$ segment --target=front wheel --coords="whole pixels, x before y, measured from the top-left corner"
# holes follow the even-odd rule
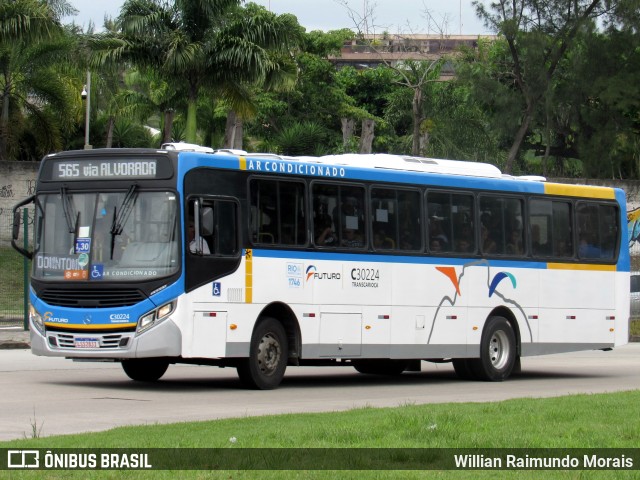
[[[264,390],[276,388],[281,382],[285,372],[288,360],[288,347],[286,333],[281,323],[273,318],[265,318],[258,324],[253,333],[250,346],[249,358],[242,360],[237,367],[238,375],[242,383],[249,388]]]
[[[512,325],[503,317],[495,316],[497,317],[490,317],[483,332],[480,345],[480,359],[470,359],[470,366],[474,377],[480,380],[491,381],[502,381],[509,377],[513,370],[516,363],[517,354],[516,349],[516,340],[514,331]]]
[[[165,360],[153,358],[146,358],[142,359],[131,359],[122,361],[122,368],[129,378],[136,381],[147,382],[154,382],[160,379],[164,374],[169,366],[169,362]]]

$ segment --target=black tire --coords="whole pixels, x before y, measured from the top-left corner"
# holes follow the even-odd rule
[[[255,327],[251,340],[249,358],[241,360],[237,367],[238,375],[242,383],[249,388],[264,390],[273,389],[279,386],[284,376],[288,360],[288,345],[286,333],[281,323],[273,318],[266,317]]]
[[[374,359],[372,360],[354,360],[353,363],[354,368],[360,373],[365,374],[396,376],[401,374],[409,367],[409,360],[381,359]]]
[[[122,361],[122,368],[129,378],[136,381],[147,382],[154,382],[160,379],[164,374],[169,366],[169,362],[165,360],[154,358],[143,359],[131,359]]]
[[[455,372],[458,377],[463,380],[470,380],[474,378],[474,375],[472,370],[471,365],[470,359],[463,358],[459,359],[453,359],[452,362]]]
[[[502,381],[508,378],[513,370],[516,362],[517,354],[516,347],[517,349],[515,334],[512,326],[504,317],[496,316],[488,319],[483,332],[480,345],[480,359],[469,359],[471,371],[476,379],[487,381]]]

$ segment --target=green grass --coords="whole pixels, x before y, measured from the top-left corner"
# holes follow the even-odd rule
[[[5,318],[7,316],[22,319],[23,305],[23,257],[11,247],[0,247],[0,319]]]
[[[1,448],[144,448],[371,448],[637,448],[640,435],[640,420],[639,416],[640,390],[609,394],[568,396],[549,399],[520,399],[491,403],[412,405],[384,409],[362,408],[337,413],[284,415],[137,427],[123,427],[99,433],[38,438],[0,443]],[[425,472],[403,471],[314,471],[269,472],[265,471],[181,471],[179,478],[245,479],[360,478],[368,479],[417,478],[540,478],[543,472],[527,471],[433,471]],[[40,472],[21,472],[20,478],[55,478],[173,478],[177,473],[168,471],[140,472]],[[545,471],[544,478],[590,479],[595,478],[636,478],[637,472],[580,471]],[[232,437],[238,440],[234,443],[229,442]]]

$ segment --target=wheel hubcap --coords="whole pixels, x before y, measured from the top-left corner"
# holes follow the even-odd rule
[[[500,329],[493,334],[489,343],[489,357],[494,368],[499,370],[505,367],[510,357],[510,345],[506,333]]]
[[[264,336],[261,340],[257,355],[258,365],[262,373],[266,375],[272,375],[276,370],[280,364],[281,350],[279,342],[273,335],[269,333]]]

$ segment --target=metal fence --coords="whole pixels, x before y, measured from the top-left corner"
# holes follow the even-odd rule
[[[12,235],[13,221],[13,214],[11,210],[3,207],[0,211],[0,327],[11,326],[23,326],[25,314],[25,282],[28,282],[29,261],[15,251],[11,246],[10,240]],[[30,233],[33,223],[33,212],[27,209],[21,216],[21,233],[18,243],[24,247],[25,219],[27,228],[27,238],[31,237]]]

